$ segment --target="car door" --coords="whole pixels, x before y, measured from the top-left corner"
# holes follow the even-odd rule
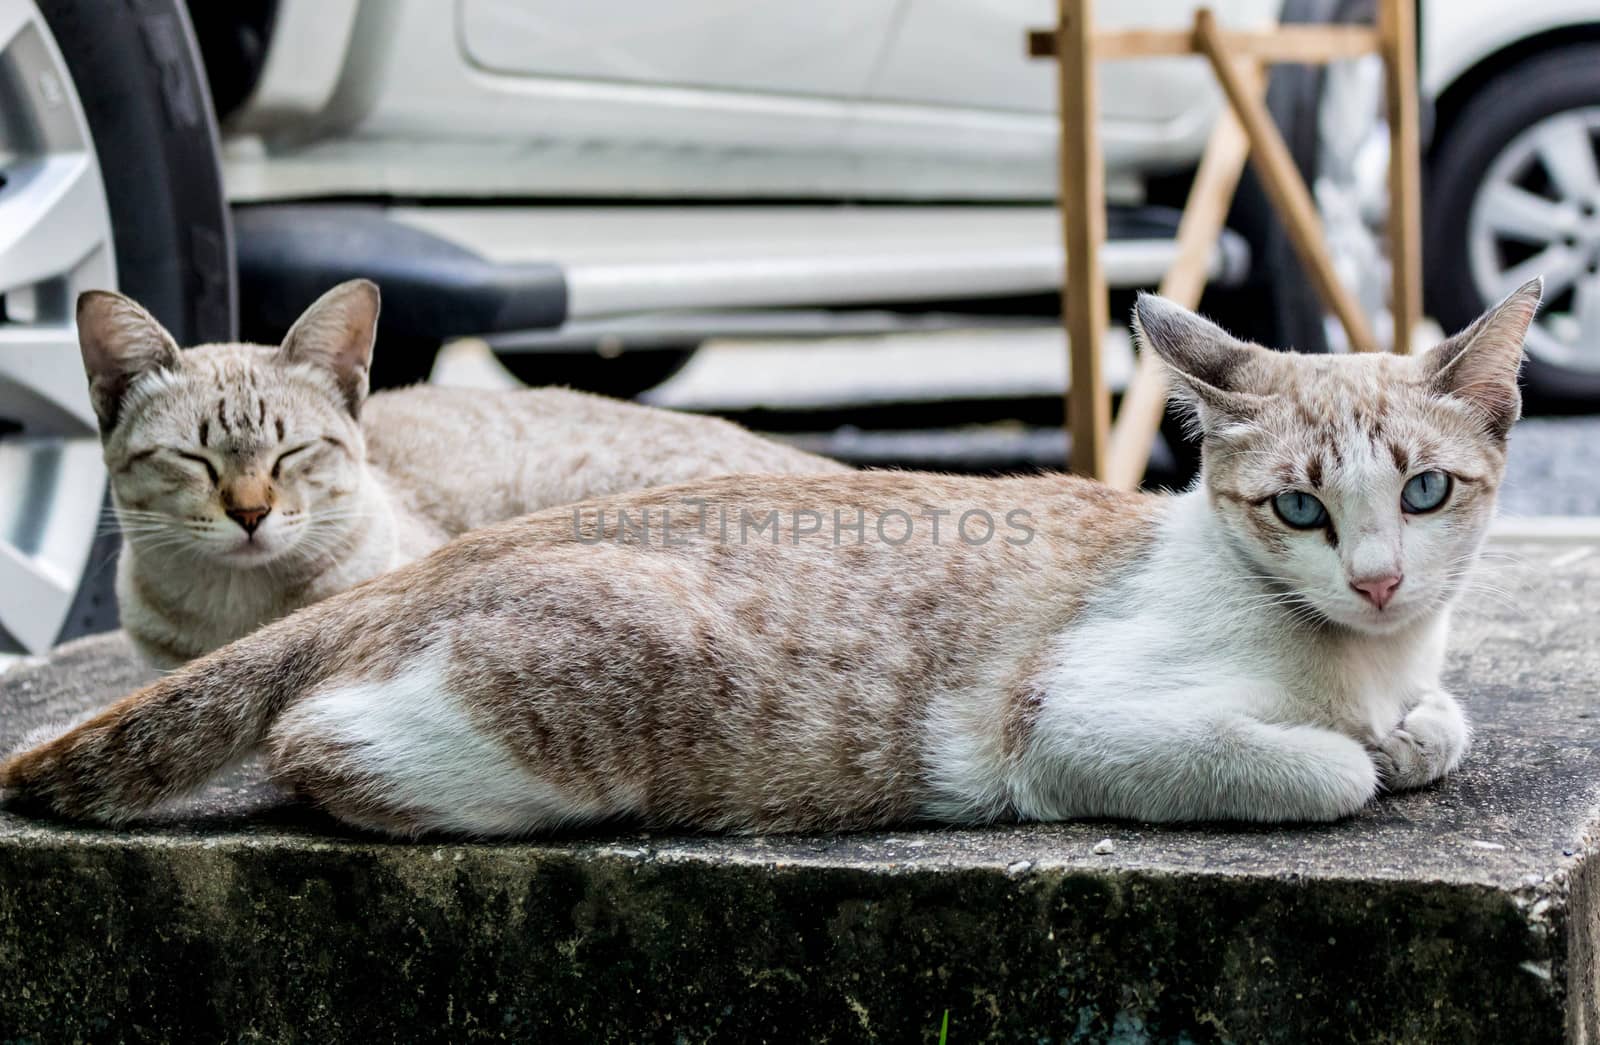
[[[487,71],[510,76],[559,77],[629,84],[686,87],[844,99],[860,97],[891,26],[895,0],[809,0],[805,3],[753,0],[460,0],[460,41],[469,60]]]
[[[1057,0],[905,0],[905,9],[867,96],[871,102],[944,111],[945,122],[962,128],[963,134],[927,138],[926,147],[1007,151],[1020,160],[1050,161],[1055,146],[1056,77],[1051,62],[1027,58],[1025,31],[1055,24]],[[1180,164],[1194,160],[1221,101],[1203,58],[1174,58],[1100,64],[1099,86],[1103,141],[1112,170]],[[1191,25],[1197,0],[1096,0],[1095,17],[1100,28],[1167,28]],[[1280,0],[1222,0],[1210,4],[1226,28],[1249,28],[1271,24],[1281,5]],[[856,135],[857,147],[871,148],[870,136]]]
[[[228,181],[233,198],[261,200],[335,193],[426,197],[665,196],[673,197],[794,196],[820,192],[854,194],[853,162],[840,143],[892,29],[897,0],[814,0],[803,5],[766,0],[402,0],[281,0],[268,58],[254,97],[229,120]]]

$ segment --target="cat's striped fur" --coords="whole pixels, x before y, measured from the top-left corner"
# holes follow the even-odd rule
[[[464,536],[423,560],[305,610],[190,665],[0,769],[12,797],[61,815],[118,822],[194,789],[226,762],[263,747],[280,782],[351,823],[405,836],[433,830],[512,836],[567,822],[616,818],[727,831],[867,827],[922,817],[957,822],[1105,815],[1150,819],[1329,819],[1355,812],[1381,788],[1419,786],[1451,770],[1467,747],[1466,719],[1438,681],[1449,608],[1486,531],[1518,401],[1514,378],[1539,291],[1531,284],[1458,336],[1421,357],[1293,357],[1243,345],[1174,305],[1146,297],[1136,312],[1145,342],[1171,363],[1207,434],[1202,482],[1182,496],[1125,495],[1074,478],[964,479],[908,474],[725,478],[614,498],[587,512],[551,511]],[[1271,525],[1274,493],[1314,490],[1331,517],[1318,531]],[[1402,510],[1400,489],[1421,468],[1459,477],[1448,502],[1428,514]],[[620,511],[635,520],[672,512],[678,521],[634,540],[594,539]],[[979,541],[952,537],[950,523],[972,512],[1021,523]],[[1375,567],[1405,574],[1382,605],[1352,586]],[[718,519],[779,511],[777,528],[725,537]],[[943,512],[944,540],[931,538],[931,516]],[[908,540],[896,511],[919,523]]]
[[[337,286],[309,308],[279,347],[219,343],[180,351],[156,321],[126,297],[89,291],[79,303],[79,332],[124,541],[117,584],[122,623],[146,658],[169,666],[210,651],[268,622],[433,550],[460,532],[544,508],[646,487],[735,472],[839,472],[845,466],[763,439],[720,419],[678,414],[561,389],[482,391],[421,386],[366,395],[379,303],[377,287],[367,281]]]

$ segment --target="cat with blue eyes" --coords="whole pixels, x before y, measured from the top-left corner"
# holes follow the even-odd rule
[[[1381,791],[1421,787],[1452,771],[1469,748],[1467,715],[1440,681],[1451,613],[1488,531],[1520,402],[1516,376],[1541,289],[1534,281],[1447,341],[1420,355],[1293,355],[1246,344],[1174,303],[1143,296],[1133,317],[1141,344],[1165,361],[1203,436],[1200,481],[1181,495],[1130,493],[1059,475],[991,479],[898,472],[723,477],[599,500],[586,517],[674,513],[674,541],[603,540],[557,509],[470,533],[410,565],[300,611],[169,675],[73,730],[0,766],[0,789],[56,814],[118,823],[201,785],[219,768],[259,748],[284,787],[352,824],[405,837],[435,831],[509,837],[576,823],[613,820],[710,830],[767,831],[878,827],[911,820],[957,823],[1107,817],[1147,820],[1329,820],[1355,813]],[[866,525],[847,537],[799,520],[927,511],[1027,518],[1030,540],[964,541],[926,526],[902,540]],[[772,512],[772,540],[722,540],[701,517]]]
[[[1450,490],[1450,478],[1446,473],[1430,470],[1410,477],[1401,491],[1401,503],[1406,512],[1417,514],[1432,511],[1443,503]],[[1290,490],[1273,497],[1273,508],[1285,523],[1297,529],[1314,529],[1328,524],[1329,518],[1325,506],[1314,496],[1301,490]]]
[[[1288,490],[1272,498],[1272,508],[1286,525],[1299,530],[1313,530],[1331,528],[1333,524],[1326,507],[1315,495],[1301,490]],[[1443,505],[1451,489],[1451,478],[1446,472],[1429,470],[1410,476],[1401,489],[1400,502],[1403,513],[1414,516],[1433,511]],[[1393,595],[1404,577],[1397,571],[1379,576],[1352,579],[1351,585],[1381,610]]]

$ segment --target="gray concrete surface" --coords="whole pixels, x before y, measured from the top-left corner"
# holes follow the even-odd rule
[[[808,837],[718,838],[642,834],[625,826],[510,845],[435,839],[404,844],[353,836],[284,800],[248,765],[163,820],[123,832],[0,819],[0,1039],[126,1038],[315,1040],[932,1041],[947,1010],[953,1041],[1600,1041],[1596,951],[1600,944],[1600,871],[1592,849],[1600,787],[1600,622],[1591,605],[1600,577],[1600,540],[1498,546],[1484,578],[1495,592],[1471,598],[1459,614],[1448,677],[1477,723],[1477,742],[1463,770],[1433,790],[1385,798],[1348,822],[1323,827],[1167,829],[1128,823],[1080,823]],[[120,695],[144,676],[118,636],[82,641],[0,678],[0,743]]]
[[[1518,515],[1600,515],[1600,416],[1589,415],[1574,417],[1529,417],[1520,422],[1512,433],[1506,477],[1500,496],[1501,512]]]

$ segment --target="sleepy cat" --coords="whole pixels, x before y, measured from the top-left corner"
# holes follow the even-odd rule
[[[220,766],[262,748],[277,781],[352,824],[404,836],[433,831],[511,837],[567,823],[619,819],[655,825],[745,831],[863,828],[922,818],[957,823],[1101,816],[1150,820],[1329,820],[1355,813],[1381,789],[1418,788],[1455,768],[1469,743],[1463,709],[1439,684],[1449,613],[1489,527],[1509,431],[1521,410],[1515,376],[1540,289],[1534,282],[1425,355],[1295,356],[1247,345],[1172,303],[1145,296],[1135,310],[1140,340],[1168,363],[1204,434],[1202,478],[1186,494],[1125,494],[1074,478],[967,479],[908,473],[716,478],[538,514],[468,534],[422,560],[295,614],[177,671],[54,740],[0,765],[0,784],[15,801],[65,816],[118,823],[202,785]]]
[[[724,421],[676,414],[560,389],[489,392],[416,387],[367,395],[367,377],[380,304],[375,284],[355,280],[332,289],[308,309],[278,348],[230,343],[181,350],[149,313],[119,294],[89,291],[78,302],[79,335],[124,543],[116,580],[122,623],[142,653],[157,664],[172,665],[211,651],[271,621],[426,553],[461,532],[543,508],[634,489],[731,472],[829,472],[845,466],[766,441]]]

